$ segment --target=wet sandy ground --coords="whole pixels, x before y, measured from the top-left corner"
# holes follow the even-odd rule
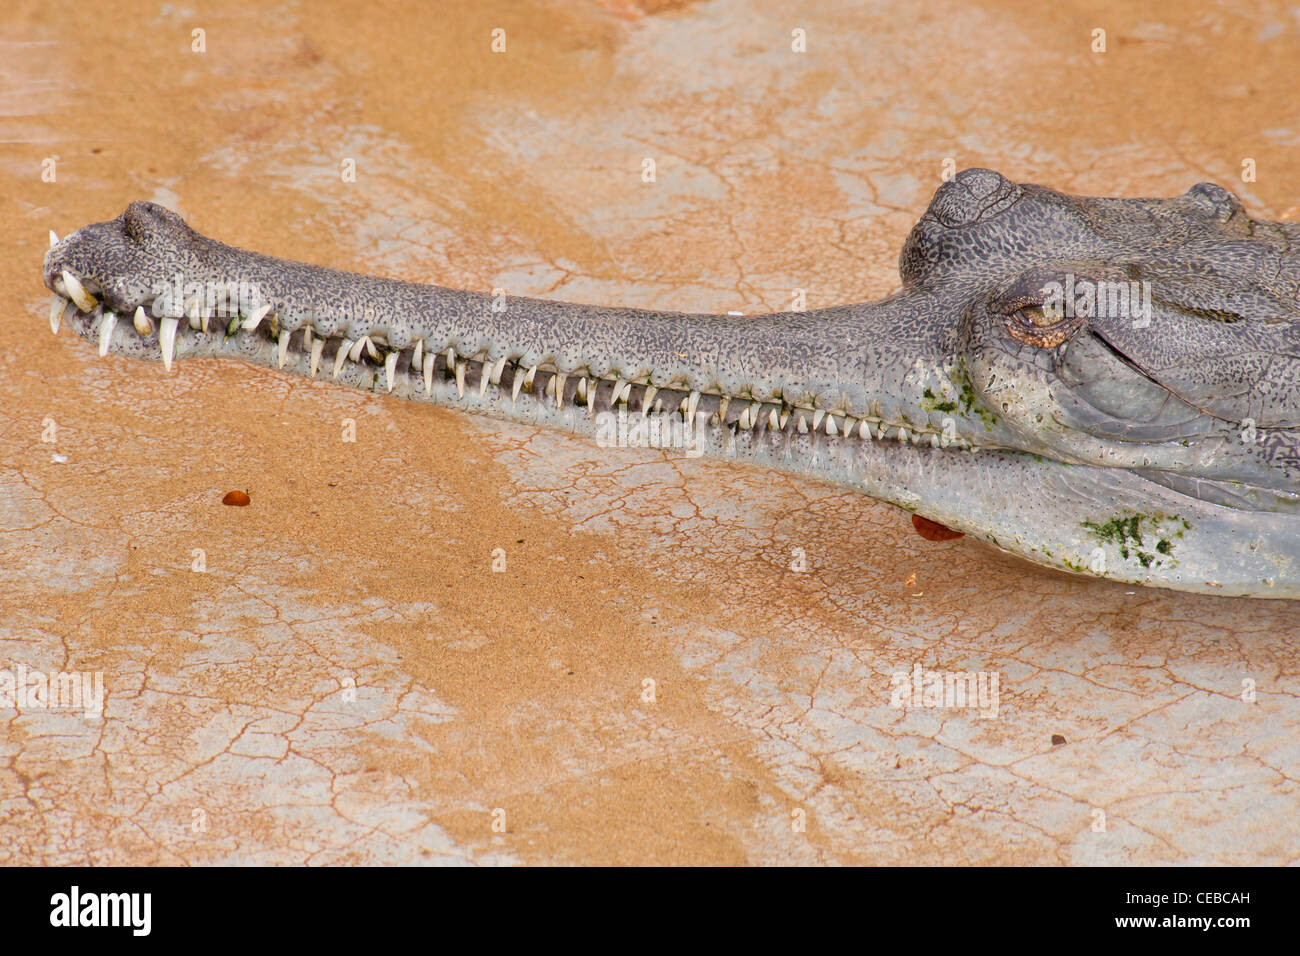
[[[1300,160],[1295,93],[1300,20],[1283,5],[1192,2],[1138,13],[1127,4],[959,2],[926,5],[634,2],[421,4],[119,5],[91,18],[78,3],[17,0],[4,13],[0,230],[0,670],[103,672],[103,715],[0,704],[0,863],[430,862],[993,863],[1293,863],[1300,859],[1300,609],[1287,602],[1229,600],[1127,588],[1039,570],[965,539],[935,544],[914,534],[907,514],[863,497],[736,466],[614,450],[232,364],[183,360],[170,375],[49,334],[39,272],[47,234],[115,216],[134,198],[164,202],[208,235],[273,254],[451,286],[691,311],[779,311],[800,286],[812,307],[885,295],[896,285],[896,253],[950,158],[1078,193],[1171,196],[1206,178],[1235,189],[1256,216],[1296,218]],[[893,676],[923,669],[997,673],[998,711],[891,705]],[[232,488],[252,496],[248,508],[222,507]],[[1242,158],[1256,159],[1258,181],[1241,182]],[[1091,52],[1095,27],[1107,30],[1106,53]],[[44,158],[56,157],[57,181],[41,181]],[[807,53],[791,51],[793,29],[806,30]],[[506,52],[490,50],[495,27],[506,29]]]

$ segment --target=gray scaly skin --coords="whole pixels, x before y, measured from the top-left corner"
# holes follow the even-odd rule
[[[1299,598],[1300,590],[1300,225],[1253,220],[1230,192],[1202,183],[1176,199],[1079,198],[972,168],[940,187],[900,254],[901,292],[879,302],[750,317],[666,313],[494,296],[342,272],[239,250],[204,237],[163,207],[137,201],[115,220],[89,225],[52,244],[44,263],[45,285],[56,294],[50,317],[107,351],[153,361],[198,357],[234,359],[414,400],[609,440],[618,416],[633,433],[643,411],[658,423],[691,421],[697,452],[830,482],[883,499],[1043,565],[1130,583],[1223,595]],[[1151,309],[1144,319],[1081,305],[1073,312],[1052,311],[1050,288],[1074,282],[1148,283]],[[210,290],[241,282],[254,291],[235,310],[223,309]]]

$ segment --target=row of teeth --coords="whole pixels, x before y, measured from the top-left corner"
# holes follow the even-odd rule
[[[797,433],[824,431],[825,435],[896,440],[940,447],[976,450],[970,443],[932,428],[898,425],[874,418],[859,418],[801,406],[766,403],[744,398],[636,383],[614,376],[596,377],[576,376],[577,382],[572,401],[593,411],[600,383],[612,383],[607,406],[630,405],[634,388],[642,388],[641,413],[665,413],[678,394],[683,395],[676,408],[687,422],[693,421],[703,394],[717,400],[717,409],[710,417],[711,426],[725,423],[748,431],[765,422],[768,429],[783,430],[793,418]],[[512,370],[511,399],[516,403],[522,390],[534,394],[534,380],[540,371],[547,378],[543,393],[561,408],[569,375],[546,363],[526,367],[504,356],[497,360],[460,357],[452,346],[444,352],[425,351],[423,340],[417,339],[411,350],[410,370],[422,374],[426,394],[432,395],[435,371],[440,369],[448,379],[454,376],[459,396],[463,398],[469,389],[467,382],[477,378],[479,399],[484,398],[490,385],[500,388],[507,366]],[[317,375],[328,341],[337,342],[332,359],[332,377],[337,380],[347,363],[369,360],[383,366],[386,391],[392,392],[398,376],[398,362],[403,350],[381,348],[373,336],[322,338],[308,326],[301,329],[300,348],[309,355],[310,378]],[[66,310],[74,305],[80,311],[101,316],[98,331],[100,357],[107,356],[118,315],[103,308],[74,275],[65,269],[61,274],[69,299],[56,295],[51,303],[50,324],[56,335]],[[174,358],[180,319],[163,316],[156,327],[164,365],[169,371]],[[245,318],[235,315],[225,333],[228,339],[237,332],[254,333],[271,314],[271,305],[263,304]],[[278,330],[276,317],[272,315],[266,325],[277,345],[278,368],[283,368],[288,360],[291,338],[297,330]],[[153,320],[141,305],[135,311],[131,325],[144,338],[155,332]],[[207,333],[210,317],[201,315],[196,299],[186,309],[189,327]],[[735,421],[726,421],[733,402],[741,409]]]

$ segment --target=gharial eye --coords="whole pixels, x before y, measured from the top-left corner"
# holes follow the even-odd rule
[[[1056,348],[1068,340],[1086,323],[1086,319],[1065,317],[1062,310],[1057,306],[1031,303],[1021,306],[1005,316],[1006,330],[1017,341],[1042,349]]]
[[[1013,315],[1024,325],[1037,328],[1048,328],[1059,323],[1063,317],[1060,310],[1042,305],[1028,305],[1017,310]]]

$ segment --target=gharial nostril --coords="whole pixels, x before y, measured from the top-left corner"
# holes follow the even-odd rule
[[[969,168],[960,172],[954,177],[954,181],[964,186],[971,195],[977,199],[983,199],[1012,185],[1007,179],[995,171],[983,168]]]
[[[1245,209],[1240,199],[1234,194],[1215,183],[1203,182],[1195,185],[1189,189],[1185,195],[1212,218],[1225,222],[1238,212],[1244,213]]]

